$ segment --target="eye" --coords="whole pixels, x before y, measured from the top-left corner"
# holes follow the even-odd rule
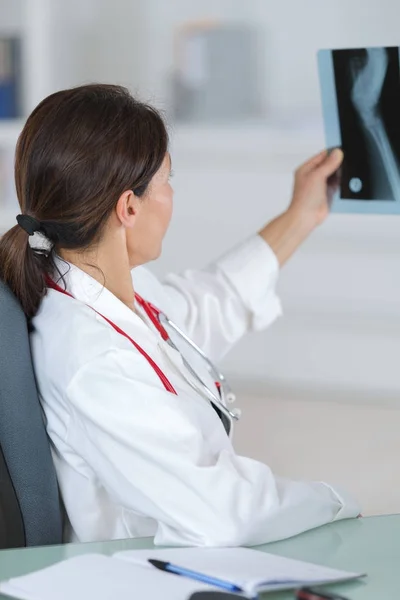
[[[174,177],[174,172],[171,168],[169,175],[169,180]]]
[[[142,185],[137,187],[133,190],[135,195],[138,197],[139,197],[143,196],[148,186],[148,184],[144,184]]]

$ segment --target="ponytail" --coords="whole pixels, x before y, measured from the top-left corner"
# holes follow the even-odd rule
[[[49,258],[44,255],[34,251],[30,246],[28,233],[21,228],[18,224],[0,238],[0,277],[9,287],[19,301],[25,314],[29,318],[34,316],[46,291],[45,275],[48,271],[50,262]]]

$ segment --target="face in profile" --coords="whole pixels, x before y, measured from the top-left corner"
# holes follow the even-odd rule
[[[170,183],[171,171],[171,162],[169,153],[167,153],[160,168],[153,177],[144,194],[139,201],[139,207],[134,226],[127,232],[127,241],[129,260],[132,267],[157,259],[161,253],[162,243],[171,219],[173,206],[173,190]]]

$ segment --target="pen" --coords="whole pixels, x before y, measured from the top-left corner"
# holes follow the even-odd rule
[[[211,577],[191,570],[180,567],[171,563],[153,559],[148,559],[148,562],[157,569],[199,581],[232,592],[243,592],[243,590],[238,586],[220,579]]]

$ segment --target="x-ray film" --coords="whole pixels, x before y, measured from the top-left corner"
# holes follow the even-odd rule
[[[336,212],[379,213],[400,213],[400,82],[399,47],[372,47],[357,49],[321,50],[318,54],[318,60],[327,148],[342,147],[345,156],[341,171],[340,185],[332,203],[332,210]]]

